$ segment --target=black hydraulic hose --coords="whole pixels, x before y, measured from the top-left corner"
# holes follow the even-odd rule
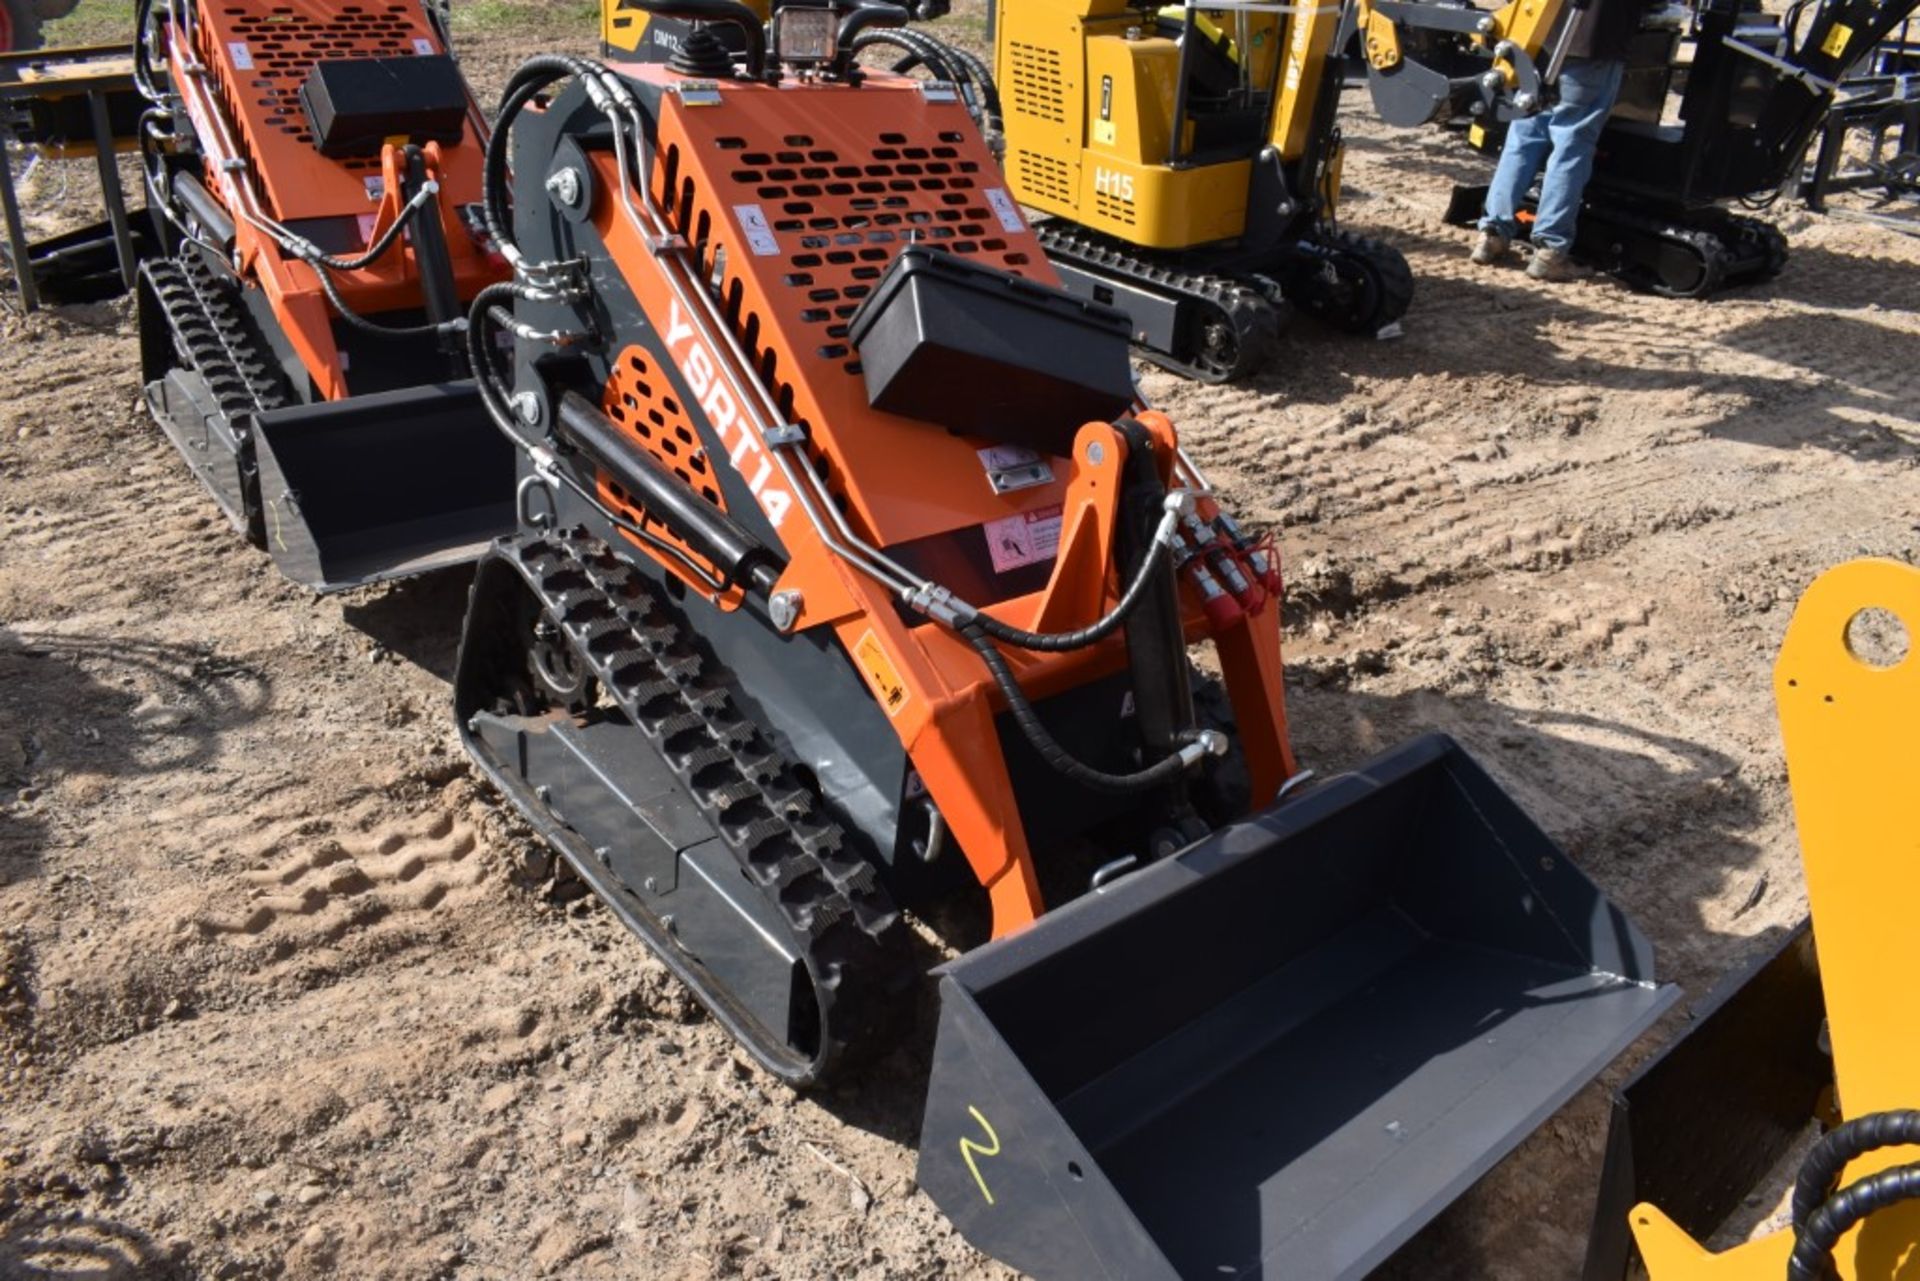
[[[971,622],[988,634],[1006,643],[1037,652],[1063,652],[1087,647],[1102,640],[1120,628],[1146,595],[1154,574],[1161,561],[1161,553],[1146,556],[1120,599],[1107,615],[1088,627],[1064,633],[1036,633],[1013,627],[985,613],[977,614]]]
[[[495,242],[503,247],[517,245],[512,232],[508,190],[511,128],[515,119],[531,100],[553,84],[569,77],[587,78],[595,74],[595,68],[587,61],[560,54],[541,54],[524,61],[507,84],[486,150],[483,174],[483,206],[488,232]]]
[[[904,28],[911,20],[911,14],[903,7],[881,0],[860,0],[855,8],[842,19],[837,32],[837,43],[842,48],[852,48],[860,33],[873,28]]]
[[[975,649],[1000,688],[1017,726],[1042,758],[1054,771],[1094,791],[1127,794],[1159,789],[1175,779],[1187,768],[1178,753],[1168,755],[1145,769],[1130,774],[1118,775],[1101,771],[1075,758],[1054,739],[1025,695],[1006,660],[976,620],[960,628],[960,635]]]
[[[387,253],[407,229],[424,205],[410,202],[405,205],[393,224],[362,254],[353,258],[339,258],[320,252],[302,259],[311,265],[322,266],[335,271],[350,272],[362,270],[372,265]]]
[[[153,79],[150,38],[153,0],[137,0],[135,11],[135,29],[133,78],[138,92],[151,103],[159,104],[163,102],[163,97]]]
[[[865,47],[866,41],[893,38],[892,43],[911,50],[931,67],[935,56],[946,69],[945,78],[965,86],[971,86],[978,101],[978,109],[973,111],[977,119],[992,132],[1004,131],[1004,120],[1000,96],[990,68],[979,56],[966,49],[942,41],[926,33],[910,29],[875,31],[863,37],[856,47]]]
[[[514,427],[509,395],[500,383],[488,341],[490,312],[496,307],[510,306],[516,296],[516,287],[511,283],[499,282],[484,287],[476,296],[469,308],[469,321],[466,334],[467,348],[473,377],[489,415],[519,449],[527,445]]]
[[[1906,1202],[1920,1199],[1920,1162],[1891,1168],[1862,1179],[1832,1196],[1816,1209],[1804,1224],[1796,1224],[1796,1241],[1787,1266],[1788,1281],[1834,1281],[1838,1274],[1831,1255],[1844,1233],[1878,1211]]]
[[[1897,1110],[1866,1115],[1846,1122],[1824,1135],[1811,1149],[1801,1165],[1791,1201],[1791,1220],[1796,1229],[1804,1228],[1818,1209],[1832,1196],[1847,1165],[1866,1153],[1892,1146],[1920,1144],[1920,1110]]]
[[[872,48],[890,46],[908,55],[891,68],[898,74],[907,71],[918,65],[926,65],[938,78],[958,83],[962,80],[957,67],[914,43],[901,37],[904,33],[896,30],[883,29],[863,33],[851,48],[856,54]]]
[[[372,320],[353,311],[339,291],[328,270],[324,266],[315,265],[315,274],[334,311],[349,326],[363,333],[384,338],[403,338],[432,336],[448,332],[457,327],[457,322],[430,323],[402,326],[390,326]]]

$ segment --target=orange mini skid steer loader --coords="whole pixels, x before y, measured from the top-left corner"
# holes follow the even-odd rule
[[[455,703],[465,744],[483,772],[770,1073],[797,1086],[852,1072],[911,993],[910,912],[949,942],[919,1182],[979,1247],[1041,1277],[1284,1276],[1302,1281],[1363,1276],[1572,1094],[1667,1005],[1643,937],[1455,744],[1426,737],[1311,787],[1287,743],[1273,548],[1241,532],[1180,448],[1172,422],[1137,401],[1122,314],[1063,291],[953,87],[862,70],[849,56],[862,31],[907,20],[896,6],[780,7],[771,26],[732,0],[653,0],[649,14],[692,24],[663,65],[536,57],[509,82],[489,156],[486,211],[517,272],[476,297],[468,340],[483,400],[519,456],[518,531],[480,562],[456,673]],[[1215,653],[1223,680],[1198,676],[1188,646]]]
[[[142,265],[139,295],[144,374],[150,410],[238,530],[268,550],[287,575],[318,590],[335,590],[468,561],[512,525],[513,452],[491,427],[467,370],[466,302],[509,270],[466,212],[478,200],[488,127],[467,89],[434,13],[416,3],[361,4],[330,0],[180,0],[167,6],[141,0],[135,78],[151,105],[141,130],[149,199],[166,251]]]

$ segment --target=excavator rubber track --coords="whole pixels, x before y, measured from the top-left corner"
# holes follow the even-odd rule
[[[1666,298],[1703,299],[1725,288],[1768,281],[1778,276],[1790,259],[1787,237],[1774,224],[1714,207],[1680,220],[1615,204],[1590,202],[1582,210],[1574,252],[1576,259],[1631,286]],[[1456,187],[1445,221],[1453,225],[1475,225],[1483,212],[1486,187]],[[1530,216],[1534,206],[1530,200],[1524,210]]]
[[[197,256],[149,260],[139,267],[141,305],[159,312],[142,330],[170,340],[171,352],[147,351],[146,400],[151,413],[189,465],[204,480],[235,528],[257,546],[265,546],[264,520],[252,439],[254,417],[290,404],[276,367],[230,288]],[[171,375],[160,369],[171,364]]]
[[[634,837],[693,819],[724,845],[762,901],[759,928],[782,922],[787,947],[803,962],[817,1016],[818,1041],[806,1046],[764,1025],[694,951],[675,915],[649,902],[665,879],[631,877],[622,848],[589,842],[574,825],[592,806],[586,795],[528,776],[529,736],[552,732],[552,714],[509,717],[473,704],[499,701],[474,685],[502,674],[480,672],[485,656],[463,651],[455,695],[468,748],[526,816],[564,851],[577,871],[769,1072],[794,1085],[822,1080],[872,1019],[888,976],[900,971],[901,919],[872,865],[852,850],[846,834],[799,779],[793,762],[732,696],[727,673],[707,655],[677,613],[608,545],[577,530],[507,539],[484,562],[474,590],[474,610],[485,609],[494,574],[510,571],[536,599],[543,619],[557,627],[579,668],[617,707],[626,724],[612,727],[659,765],[656,781],[683,803],[671,819],[653,802],[616,817]]]
[[[1378,336],[1402,319],[1411,304],[1415,289],[1413,273],[1404,256],[1386,241],[1346,231],[1323,228],[1315,239],[1300,242],[1294,249],[1295,266],[1281,278],[1284,295],[1293,306],[1345,332]]]
[[[1136,329],[1135,340],[1145,358],[1165,368],[1203,382],[1217,384],[1235,381],[1264,366],[1275,352],[1286,313],[1257,286],[1230,277],[1194,272],[1145,256],[1122,241],[1059,219],[1035,224],[1035,230],[1047,254],[1075,292],[1083,292],[1076,274],[1100,286],[1104,282],[1174,300],[1188,314],[1169,336]]]
[[[1705,298],[1724,288],[1774,279],[1786,265],[1789,249],[1784,235],[1770,223],[1717,209],[1706,211],[1702,217],[1681,221],[1608,205],[1590,205],[1583,213],[1577,254],[1636,288],[1671,298]]]

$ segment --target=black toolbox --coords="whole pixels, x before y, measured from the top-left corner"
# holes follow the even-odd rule
[[[330,158],[378,155],[389,137],[404,137],[415,143],[456,143],[462,138],[468,105],[467,90],[453,57],[442,54],[416,56],[320,60],[316,62],[299,92],[320,153]]]
[[[1130,322],[1123,312],[939,249],[916,245],[905,248],[850,321],[850,338],[857,348],[871,405],[881,410],[1060,456],[1069,454],[1075,432],[1088,421],[1112,421],[1128,411],[1134,399],[1129,353]]]

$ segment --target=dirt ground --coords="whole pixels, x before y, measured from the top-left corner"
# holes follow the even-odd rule
[[[456,576],[321,601],[292,588],[233,535],[138,404],[139,367],[130,306],[110,303],[0,321],[0,1277],[1006,1277],[963,1244],[912,1181],[923,1051],[904,1045],[858,1085],[804,1099],[768,1083],[603,910],[544,898],[523,875],[537,848],[465,766],[445,704],[465,584]],[[1482,171],[1450,138],[1390,132],[1353,112],[1346,225],[1389,237],[1409,255],[1421,283],[1402,339],[1364,343],[1297,325],[1274,369],[1245,387],[1201,388],[1149,371],[1144,384],[1239,511],[1277,530],[1291,571],[1287,637],[1293,730],[1306,763],[1333,770],[1420,730],[1461,738],[1655,939],[1664,973],[1696,991],[1797,920],[1806,907],[1767,678],[1794,598],[1824,566],[1864,553],[1913,559],[1920,544],[1920,240],[1783,210],[1795,257],[1779,281],[1701,305],[1636,296],[1601,280],[1554,287],[1465,262],[1463,236],[1439,223],[1450,182]],[[1599,1160],[1604,1098],[1591,1089],[1412,1246],[1396,1275],[1538,1281],[1576,1274]],[[483,35],[470,51],[483,80],[541,44],[585,44],[578,20],[530,14],[510,35]],[[85,204],[78,178],[39,209],[44,226]]]

